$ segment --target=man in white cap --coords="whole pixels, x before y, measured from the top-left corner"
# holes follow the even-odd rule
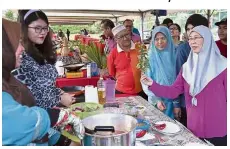
[[[142,88],[140,81],[141,73],[142,72],[138,69],[136,67],[138,63],[138,55],[139,53],[134,44],[131,40],[131,36],[129,32],[127,30],[124,25],[118,25],[112,29],[112,32],[114,36],[117,43],[117,48],[113,49],[110,53],[107,58],[107,63],[109,74],[117,79],[116,86],[116,93],[119,94],[131,94],[129,95],[137,94],[147,99],[147,97],[143,91]]]

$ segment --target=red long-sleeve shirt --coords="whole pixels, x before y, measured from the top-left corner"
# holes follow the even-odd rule
[[[220,41],[222,40],[218,40],[217,42],[216,40],[216,43],[221,53],[221,55],[222,55],[227,58],[227,45],[224,44]]]
[[[119,46],[111,51],[108,57],[107,58],[107,64],[110,75],[114,76],[117,80],[116,85],[116,90],[128,94],[134,94],[139,93],[142,89],[140,81],[141,73],[141,71],[140,70],[136,68],[136,66],[138,63],[138,50],[136,50],[134,45],[132,42],[132,46],[129,52],[126,52],[122,50]]]

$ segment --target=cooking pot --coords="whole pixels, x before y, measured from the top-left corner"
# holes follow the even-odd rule
[[[107,113],[105,114],[99,114],[92,116],[86,118],[82,121],[85,128],[85,135],[81,143],[85,146],[135,146],[136,136],[136,132],[137,120],[131,116],[122,114],[117,114]]]
[[[61,66],[59,67],[63,67],[69,71],[77,71],[83,67],[84,66],[86,65],[82,63],[78,63],[76,64],[69,64]]]

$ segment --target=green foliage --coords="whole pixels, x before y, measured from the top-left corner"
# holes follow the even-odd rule
[[[81,52],[81,54],[82,54],[86,53],[87,45],[83,44],[79,41],[79,42],[78,46]]]
[[[68,46],[72,52],[73,51],[74,51],[77,46],[78,48],[81,42],[79,40],[75,41],[77,40],[72,40],[68,42]]]
[[[84,29],[85,28],[88,32],[90,34],[96,34],[101,33],[100,26],[100,24],[98,23],[96,23],[92,25],[52,25],[51,27],[56,34],[60,28],[66,35],[67,28],[68,30],[69,28],[70,33],[73,34],[80,34],[82,29]]]
[[[14,16],[14,12],[11,10],[6,10],[4,17],[5,18],[12,21],[16,21],[18,19]]]
[[[82,44],[80,40],[76,40],[78,41],[70,41],[69,43],[70,49],[74,49],[76,46],[79,47],[80,51],[81,55],[82,54],[86,53],[87,55],[88,60],[92,62],[95,62],[97,64],[98,68],[103,69],[105,69],[107,66],[107,59],[105,54],[103,52],[102,54],[100,50],[94,43],[90,43],[89,45]]]
[[[148,67],[149,67],[148,52],[145,46],[146,45],[142,45],[142,44],[138,46],[138,49],[141,49],[139,51],[139,55],[138,56],[139,62],[136,67],[142,71],[143,72],[145,72]]]
[[[107,66],[107,60],[106,55],[101,53],[99,48],[93,43],[89,44],[91,45],[84,45],[83,50],[84,48],[84,51],[87,55],[88,56],[88,60],[95,62],[97,64],[98,68],[103,69],[105,69]]]

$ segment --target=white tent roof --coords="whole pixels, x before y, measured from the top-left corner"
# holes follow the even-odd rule
[[[91,10],[93,9],[79,9],[75,10],[65,9],[51,9],[47,10],[45,9],[41,11],[44,11],[48,17],[50,23],[53,24],[92,24],[95,22],[105,19],[114,19],[119,18],[125,16],[141,16],[141,14],[151,11],[152,10],[144,10],[138,9],[134,10],[130,9],[122,10],[117,10],[105,9],[101,10],[97,9]]]
[[[108,9],[61,9],[42,9],[42,11],[44,11],[48,17],[50,23],[53,24],[92,24],[98,21],[100,21],[104,19],[111,19],[114,21],[122,17],[129,16],[139,16],[141,17],[146,14],[149,13],[155,9],[121,9],[123,10],[115,9],[114,10]],[[167,10],[168,15],[169,14],[172,13],[179,12],[183,11],[184,12],[189,10]]]

